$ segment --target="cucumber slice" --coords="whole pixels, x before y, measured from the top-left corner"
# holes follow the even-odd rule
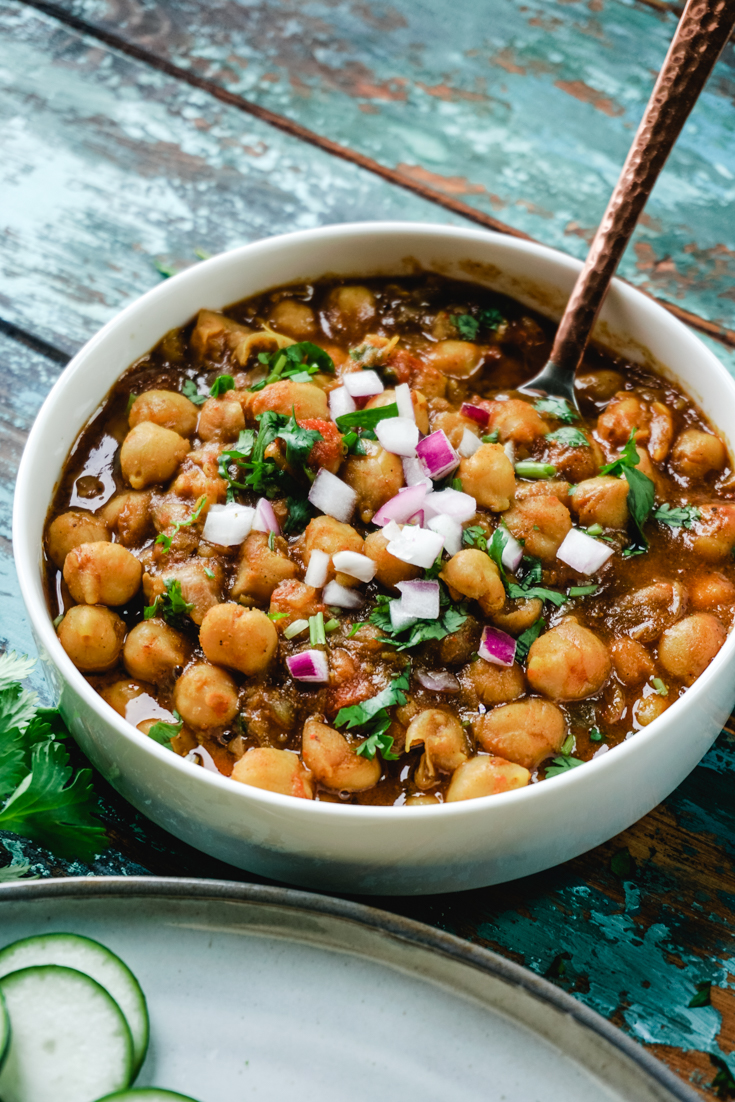
[[[126,1020],[117,1004],[102,986],[85,974],[65,967],[47,965],[22,969],[5,976],[0,982],[11,1026],[10,1044],[0,1075],[0,1097],[5,1102],[89,1102],[130,1085],[132,1070],[132,1040]]]
[[[9,973],[28,967],[43,965],[57,965],[83,972],[105,988],[119,1006],[128,1022],[133,1042],[133,1080],[142,1065],[148,1045],[149,1023],[145,997],[134,975],[121,959],[100,943],[86,937],[68,933],[51,933],[26,938],[15,942],[0,951],[0,979]]]
[[[114,1093],[96,1101],[99,1102],[196,1102],[196,1100],[178,1093],[156,1088],[134,1088]]]

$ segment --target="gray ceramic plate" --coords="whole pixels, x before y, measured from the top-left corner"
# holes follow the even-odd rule
[[[0,930],[3,944],[30,933],[65,930],[85,934],[106,943],[132,967],[147,994],[151,1018],[151,1046],[138,1083],[176,1089],[205,1102],[242,1102],[246,1099],[371,1102],[642,1102],[693,1101],[698,1097],[652,1057],[597,1015],[526,970],[484,950],[420,924],[360,905],[292,890],[215,881],[112,877],[38,881],[0,886]]]

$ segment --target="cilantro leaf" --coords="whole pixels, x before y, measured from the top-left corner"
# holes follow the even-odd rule
[[[545,413],[552,417],[565,423],[570,424],[579,419],[579,415],[566,400],[556,397],[538,398],[533,404],[536,410],[541,413]]]
[[[457,331],[461,339],[469,341],[475,341],[480,327],[480,322],[469,314],[463,314],[465,315],[451,316],[451,320]]]
[[[295,466],[301,466],[305,464],[314,445],[324,437],[318,430],[302,428],[295,419],[295,411],[292,411],[292,416],[287,425],[278,432],[277,437],[283,440],[286,444],[286,459],[289,464]]]
[[[172,739],[178,735],[183,725],[183,720],[175,709],[173,713],[176,722],[170,723],[160,720],[153,725],[148,732],[148,737],[152,739],[168,749],[172,749],[171,744]]]
[[[483,308],[478,311],[478,319],[482,325],[491,330],[496,330],[504,323],[505,319],[502,313],[497,308]]]
[[[316,513],[307,498],[297,498],[289,496],[287,499],[288,516],[284,525],[284,533],[288,534],[301,531],[307,526],[309,522]]]
[[[603,734],[597,726],[592,726],[589,731],[588,734],[590,741],[595,742],[601,742],[604,738]]]
[[[375,756],[376,752],[379,750],[384,760],[398,760],[400,755],[393,752],[394,739],[384,731],[377,731],[372,734],[357,748],[356,753],[372,760]]]
[[[216,398],[221,396],[228,391],[235,388],[235,379],[230,375],[224,374],[217,377],[210,388],[210,395]]]
[[[613,475],[616,477],[622,477],[627,469],[632,469],[639,465],[640,459],[636,449],[635,436],[637,430],[635,427],[631,432],[629,437],[620,454],[617,458],[601,468],[599,475]]]
[[[367,738],[357,749],[357,753],[372,759],[378,749],[385,760],[395,760],[399,756],[392,752],[393,738],[386,733],[392,722],[387,710],[392,707],[405,705],[407,699],[404,690],[408,690],[410,678],[410,667],[408,667],[377,695],[359,704],[340,709],[334,721],[336,727],[345,726],[347,730],[357,727],[366,727]]]
[[[344,414],[336,419],[336,424],[341,433],[351,429],[357,428],[368,429],[373,429],[378,423],[384,419],[398,416],[398,404],[392,403],[385,406],[360,410],[350,413]]]
[[[238,440],[234,447],[221,452],[218,459],[218,472],[221,478],[227,482],[227,502],[233,501],[236,489],[247,489],[247,485],[237,480],[240,472],[233,474],[231,469],[241,467],[247,464],[254,448],[257,434],[253,429],[240,430]]]
[[[610,474],[619,477],[625,477],[629,486],[627,502],[630,515],[638,534],[634,545],[626,551],[626,556],[647,551],[648,541],[644,533],[643,527],[653,508],[655,493],[655,486],[651,479],[638,469],[640,458],[636,449],[635,440],[636,428],[634,428],[617,459],[606,465],[600,470],[600,475]]]
[[[542,633],[545,627],[545,623],[544,618],[540,617],[516,639],[516,661],[521,662],[526,660],[531,645]]]
[[[523,562],[528,568],[520,584],[506,579],[508,596],[512,599],[522,599],[527,600],[535,598],[544,601],[549,601],[557,607],[565,603],[567,599],[567,595],[556,590],[552,590],[538,584],[541,580],[542,570],[540,560],[525,556]]]
[[[36,694],[22,688],[21,684],[15,683],[8,686],[0,692],[0,735],[16,729],[21,729],[26,727],[34,717],[36,710],[37,698]]]
[[[0,883],[6,883],[16,881],[23,879],[38,879],[38,876],[26,876],[30,869],[30,865],[26,862],[17,862],[13,861],[11,864],[0,868]]]
[[[249,389],[253,391],[260,391],[266,386],[278,381],[290,378],[296,381],[310,381],[311,376],[319,372],[333,374],[335,369],[333,361],[326,351],[313,343],[307,341],[290,345],[271,354],[261,353],[258,358],[260,362],[268,367],[268,375]]]
[[[463,532],[463,545],[469,547],[475,547],[483,551],[487,551],[487,539],[485,531],[480,525],[465,528]]]
[[[205,394],[200,394],[194,381],[190,379],[186,379],[183,384],[182,389],[182,394],[190,400],[194,405],[201,405],[206,401],[208,396]]]
[[[157,536],[155,542],[156,545],[162,545],[164,553],[168,553],[172,545],[173,539],[181,528],[193,525],[198,519],[207,500],[207,496],[202,496],[192,514],[186,520],[176,522],[173,526],[173,530],[170,536],[162,533]]]
[[[85,861],[92,860],[106,844],[105,830],[89,810],[93,795],[91,784],[92,772],[88,769],[79,770],[74,776],[65,747],[57,741],[41,742],[33,748],[30,773],[23,780],[0,812],[0,828],[29,838],[51,849],[60,856]]]
[[[188,603],[183,597],[180,580],[172,578],[164,579],[165,592],[157,596],[152,604],[144,608],[144,619],[147,620],[159,615],[173,627],[180,627],[184,618],[194,607],[193,603]]]
[[[36,660],[23,655],[17,655],[14,651],[0,655],[0,691],[8,687],[12,682],[25,680],[30,674],[36,665]]]
[[[547,779],[559,775],[585,763],[581,760],[570,756],[552,758],[552,765],[547,767],[545,775]]]
[[[705,1006],[711,1005],[711,997],[710,997],[712,981],[704,981],[696,984],[696,993],[687,1004],[689,1008],[699,1008]]]
[[[691,529],[695,521],[701,519],[701,510],[695,506],[687,505],[676,507],[664,502],[653,514],[654,519],[672,528],[681,527]]]
[[[440,582],[440,605],[442,610],[438,619],[430,620],[419,620],[414,624],[397,631],[393,629],[390,616],[390,607],[391,599],[383,595],[378,596],[376,605],[368,620],[386,634],[381,641],[386,644],[395,647],[397,651],[407,650],[429,641],[442,639],[458,630],[467,620],[467,609],[465,604],[452,605],[445,588]]]
[[[546,434],[546,439],[552,441],[562,444],[569,447],[590,447],[590,443],[586,436],[577,428],[573,426],[564,426],[551,433]]]

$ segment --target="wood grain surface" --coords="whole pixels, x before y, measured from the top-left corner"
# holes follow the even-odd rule
[[[66,359],[107,319],[161,278],[154,264],[179,268],[195,262],[194,250],[217,251],[287,229],[355,219],[402,218],[470,224],[489,219],[581,256],[618,171],[674,26],[675,4],[608,0],[439,4],[439,0],[399,0],[392,6],[343,0],[287,3],[282,0],[68,0],[56,5],[0,2],[0,546],[0,647],[34,653],[10,554],[10,516],[15,471],[30,423]],[[489,946],[551,979],[648,1046],[707,1098],[728,1095],[711,1057],[735,1063],[735,803],[735,734],[726,730],[700,766],[666,802],[623,835],[558,869],[503,886],[450,896],[368,900]],[[733,57],[725,55],[657,189],[625,263],[624,276],[689,315],[718,355],[735,373],[735,273]],[[63,862],[17,837],[2,835],[8,853],[29,860],[36,875],[145,873],[254,879],[185,847],[135,814],[99,777],[96,784],[114,844],[93,867]],[[689,1008],[697,983],[712,980],[711,1005]],[[47,699],[39,669],[32,684]]]

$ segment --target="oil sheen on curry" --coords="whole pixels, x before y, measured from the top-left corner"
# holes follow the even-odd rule
[[[427,805],[489,796],[551,779],[609,751],[663,714],[705,670],[727,639],[735,601],[735,479],[725,445],[687,395],[659,375],[591,349],[576,380],[582,416],[558,399],[534,399],[517,391],[547,360],[554,328],[519,305],[477,286],[428,274],[404,279],[321,282],[278,289],[219,312],[205,310],[130,367],[77,441],[68,459],[46,528],[48,597],[61,645],[107,703],[141,733],[193,763],[249,785],[294,797],[345,803]]]

